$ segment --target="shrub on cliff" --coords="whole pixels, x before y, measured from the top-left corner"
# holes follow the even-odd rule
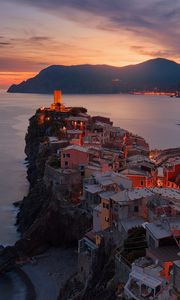
[[[70,114],[74,116],[78,115],[80,113],[87,113],[87,109],[83,107],[74,107],[70,110]]]
[[[138,258],[146,255],[146,251],[145,250],[147,246],[147,244],[145,236],[145,229],[142,227],[133,227],[129,232],[128,238],[124,241],[124,251],[122,252],[122,256],[126,258],[127,262],[128,260],[130,264],[131,263]]]
[[[50,156],[48,160],[48,164],[52,167],[58,169],[60,166],[60,159],[56,156],[58,155],[54,154]]]

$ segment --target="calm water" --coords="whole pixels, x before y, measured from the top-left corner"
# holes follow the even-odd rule
[[[0,243],[5,244],[13,244],[17,238],[15,227],[13,225],[15,221],[15,210],[12,206],[12,202],[22,199],[27,190],[27,183],[25,179],[26,170],[23,163],[25,158],[24,149],[24,138],[28,123],[28,120],[39,106],[47,106],[53,101],[53,97],[49,95],[37,95],[15,94],[9,94],[1,93],[0,96]],[[176,98],[165,97],[130,95],[63,95],[64,104],[72,106],[82,106],[87,107],[90,113],[96,115],[98,114],[108,116],[114,121],[114,125],[120,126],[145,137],[150,144],[151,148],[163,148],[180,146],[180,126],[176,125],[180,123],[180,99]]]
[[[39,106],[48,106],[53,100],[53,96],[45,95],[7,94],[2,92],[0,95],[0,244],[12,244],[17,240],[18,236],[14,226],[16,210],[12,207],[12,202],[19,200],[26,194],[28,186],[25,178],[26,172],[24,161],[25,156],[24,151],[24,138],[28,123],[28,120]],[[63,97],[64,103],[69,106],[83,106],[87,108],[90,114],[108,116],[114,121],[114,125],[120,126],[145,137],[150,144],[151,148],[163,148],[180,146],[180,126],[176,125],[180,123],[180,99],[165,97],[130,95],[67,95]],[[16,275],[10,277],[8,276],[0,279],[0,299],[15,299],[11,296],[19,293],[23,295],[23,287],[19,285],[19,290],[15,292],[11,288],[13,280],[17,280]],[[19,300],[22,298],[18,296]]]
[[[24,162],[25,155],[24,152],[24,138],[28,123],[28,120],[39,106],[47,106],[53,101],[53,97],[49,95],[8,94],[4,93],[0,93],[0,244],[13,244],[18,237],[14,225],[16,212],[11,203],[21,199],[27,190],[27,183],[25,179],[26,172]],[[85,106],[91,114],[108,116],[114,121],[114,125],[120,126],[145,137],[150,144],[151,148],[163,148],[180,146],[180,126],[176,125],[180,123],[180,99],[176,98],[150,96],[128,95],[64,95],[63,98],[65,104],[69,106]]]

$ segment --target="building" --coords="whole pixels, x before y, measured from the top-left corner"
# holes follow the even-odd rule
[[[140,258],[132,264],[132,269],[127,282],[124,288],[125,299],[145,300],[147,299],[166,300],[170,300],[170,288],[169,283],[161,274],[162,268],[157,265],[152,259],[148,258]]]
[[[180,158],[179,160],[175,160],[174,162],[170,164],[170,163],[165,166],[164,171],[164,186],[167,187],[180,188]]]
[[[83,139],[83,144],[88,147],[96,147],[100,148],[102,145],[102,138],[100,133],[94,132],[86,132],[86,133]]]
[[[94,223],[97,229],[99,225],[99,230],[103,230],[109,227],[117,229],[121,234],[123,238],[127,237],[129,230],[135,227],[142,226],[144,222],[148,221],[153,222],[162,215],[167,212],[171,220],[172,226],[178,226],[177,223],[173,223],[174,217],[178,220],[180,213],[180,207],[178,206],[180,194],[175,189],[168,193],[165,188],[156,188],[146,189],[148,188],[136,189],[127,186],[128,182],[123,184],[124,177],[119,185],[115,185],[115,178],[113,182],[111,177],[106,180],[104,175],[104,180],[100,181],[98,186],[96,183],[96,203],[100,202],[95,207],[95,203],[89,202],[93,209]],[[97,174],[95,178],[101,178],[101,174]],[[85,191],[90,187],[85,185],[84,187]],[[87,193],[84,199],[88,199],[88,191]],[[89,203],[84,200],[87,206]],[[179,234],[176,227],[176,234]]]
[[[92,119],[94,123],[99,122],[110,125],[111,127],[113,124],[113,123],[110,119],[110,118],[99,116],[93,116]]]
[[[88,164],[89,159],[89,155],[88,150],[87,148],[79,146],[80,145],[71,145],[61,150],[61,167],[62,169],[66,169],[71,168],[69,169],[77,168],[82,169],[80,170],[84,171],[84,166]]]
[[[157,186],[160,187],[164,187],[165,186],[164,181],[165,180],[164,175],[164,168],[162,167],[158,167],[157,170]]]
[[[127,168],[122,171],[121,170],[121,174],[125,175],[126,176],[130,179],[132,180],[132,184],[134,188],[143,188],[148,187],[146,188],[154,187],[156,184],[156,179],[154,176],[154,174],[148,171],[137,168],[132,169],[128,168]]]
[[[83,115],[85,116],[77,115],[79,116],[70,116],[67,118],[65,120],[67,130],[78,130],[76,129],[82,130],[82,131],[87,129],[87,126],[89,122],[89,118],[91,118],[87,115],[88,116]]]
[[[101,198],[102,194],[101,193],[110,191],[115,193],[124,189],[131,188],[132,186],[131,180],[121,174],[113,172],[108,172],[104,173],[100,172],[95,172],[98,170],[93,169],[93,173],[89,178],[85,178],[83,182],[83,193],[82,202],[83,206],[87,209],[91,211],[101,202]],[[86,167],[85,170],[86,172]]]
[[[180,296],[180,261],[179,259],[175,261],[174,260],[173,267],[173,295],[172,299],[174,300],[178,300]]]
[[[131,133],[126,133],[124,137],[124,145],[125,157],[129,157],[135,155],[142,155],[149,156],[149,146],[147,142],[146,142],[144,138],[140,137],[141,136],[134,135]]]
[[[149,197],[151,197],[151,193],[147,190],[137,189],[134,189],[130,190],[125,190],[121,192],[117,193],[111,197],[112,212],[112,216],[113,226],[117,227],[119,231],[122,235],[123,237],[127,237],[129,230],[135,227],[142,226],[142,224],[146,221],[148,216],[147,213],[147,205]]]
[[[99,244],[98,240],[96,237],[96,233],[92,231],[91,231],[86,234],[85,235],[82,239],[78,241],[78,274],[81,281],[85,283],[87,279],[91,272],[93,264],[97,264],[97,252]]]
[[[166,211],[164,211],[160,218],[156,219],[156,221],[150,223],[146,223],[145,227],[146,229],[146,238],[148,246],[146,250],[146,256],[151,257],[154,261],[158,261],[158,263],[162,268],[161,274],[168,280],[170,279],[171,272],[174,261],[179,259],[180,243],[180,217],[168,217]]]

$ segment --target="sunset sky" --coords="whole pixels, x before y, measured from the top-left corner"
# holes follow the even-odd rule
[[[108,64],[116,66],[120,66],[137,63],[149,59],[157,57],[163,57],[180,62],[180,0],[61,0],[0,0],[0,88],[4,88],[13,83],[17,83],[23,80],[33,76],[42,69],[51,64],[62,64],[66,65],[79,64]]]

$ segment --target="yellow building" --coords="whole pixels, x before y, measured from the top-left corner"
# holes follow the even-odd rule
[[[113,192],[104,192],[100,194],[101,198],[101,204],[102,210],[100,218],[101,228],[101,230],[104,230],[110,227],[112,223],[112,211],[110,201],[111,203],[110,199],[111,195],[115,193]]]

